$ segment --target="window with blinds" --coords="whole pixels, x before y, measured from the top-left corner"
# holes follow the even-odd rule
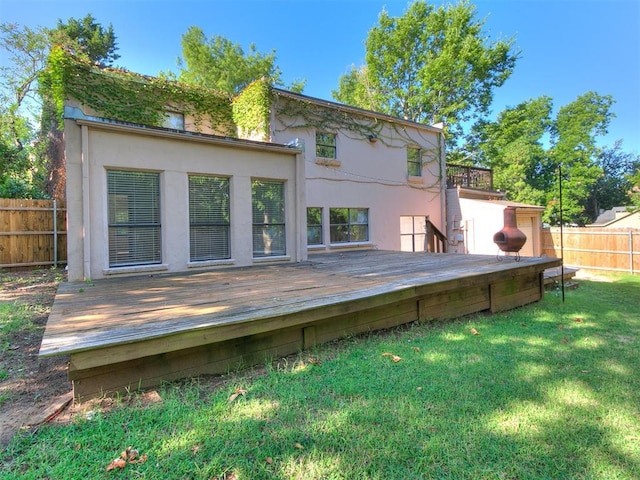
[[[190,231],[190,261],[199,261],[229,259],[231,255],[230,246],[230,210],[229,179],[224,177],[198,176],[192,174],[189,178],[189,209]]]
[[[114,267],[153,264],[161,263],[161,236],[159,174],[150,172],[107,170],[108,204],[109,267]]]
[[[285,231],[285,191],[283,182],[259,180],[252,180],[252,209],[253,237],[253,257],[281,256],[286,254]]]

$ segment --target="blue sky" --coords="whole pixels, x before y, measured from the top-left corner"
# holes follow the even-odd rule
[[[192,24],[201,28],[207,36],[222,35],[247,50],[252,42],[261,53],[275,52],[286,83],[299,79],[307,79],[305,95],[331,100],[331,91],[337,88],[339,77],[353,65],[360,66],[364,61],[364,42],[370,29],[377,24],[379,14],[384,8],[392,16],[402,16],[410,2],[406,0],[182,0],[0,0],[0,22],[24,25],[34,28],[39,26],[54,27],[58,19],[81,18],[90,13],[104,26],[112,24],[118,40],[120,58],[116,64],[133,71],[154,76],[160,71],[176,70],[176,59],[181,54],[180,38]],[[589,91],[613,96],[615,103],[612,110],[616,115],[602,144],[609,145],[622,138],[624,151],[640,155],[640,0],[475,0],[478,18],[486,18],[485,32],[494,38],[515,37],[516,46],[523,52],[512,76],[495,94],[492,113],[497,114],[506,107],[543,95],[552,96],[556,110]],[[443,0],[433,0],[433,4],[440,5]]]

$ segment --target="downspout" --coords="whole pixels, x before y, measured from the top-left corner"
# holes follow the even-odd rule
[[[441,223],[440,228],[442,232],[448,232],[448,222],[446,200],[447,181],[446,180],[446,156],[444,136],[444,131],[441,131],[438,136],[438,140],[440,153],[440,183]],[[444,252],[448,251],[448,239],[446,239],[447,245],[444,245]]]
[[[82,124],[81,129],[82,157],[81,159],[82,171],[82,206],[83,218],[82,222],[83,234],[83,274],[84,280],[91,280],[91,240],[90,236],[91,226],[90,201],[89,197],[90,193],[89,182],[90,175],[89,168],[89,141],[88,126]]]

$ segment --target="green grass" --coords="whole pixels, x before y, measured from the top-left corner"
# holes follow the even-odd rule
[[[151,405],[129,403],[107,413],[97,410],[66,426],[44,426],[35,434],[19,434],[1,457],[0,478],[55,479],[141,478],[150,479],[570,479],[640,479],[640,277],[620,276],[613,283],[581,281],[578,289],[567,292],[564,304],[556,293],[548,293],[542,302],[502,314],[474,316],[452,321],[421,325],[340,341],[268,366],[264,376],[242,372],[229,376],[221,388],[210,388],[206,378],[164,385],[158,392],[164,401]],[[149,456],[146,462],[107,472],[106,468],[128,445]],[[238,388],[247,392],[229,403],[228,397]],[[402,357],[397,363],[385,352]]]

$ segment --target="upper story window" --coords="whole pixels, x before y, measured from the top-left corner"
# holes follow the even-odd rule
[[[407,170],[409,176],[422,176],[422,150],[418,148],[412,147],[407,147]]]
[[[326,158],[337,158],[336,145],[336,133],[324,133],[316,133],[316,156]]]
[[[177,112],[172,112],[168,111],[170,112],[165,112],[165,119],[161,127],[179,130],[185,130],[185,125],[184,114]]]

